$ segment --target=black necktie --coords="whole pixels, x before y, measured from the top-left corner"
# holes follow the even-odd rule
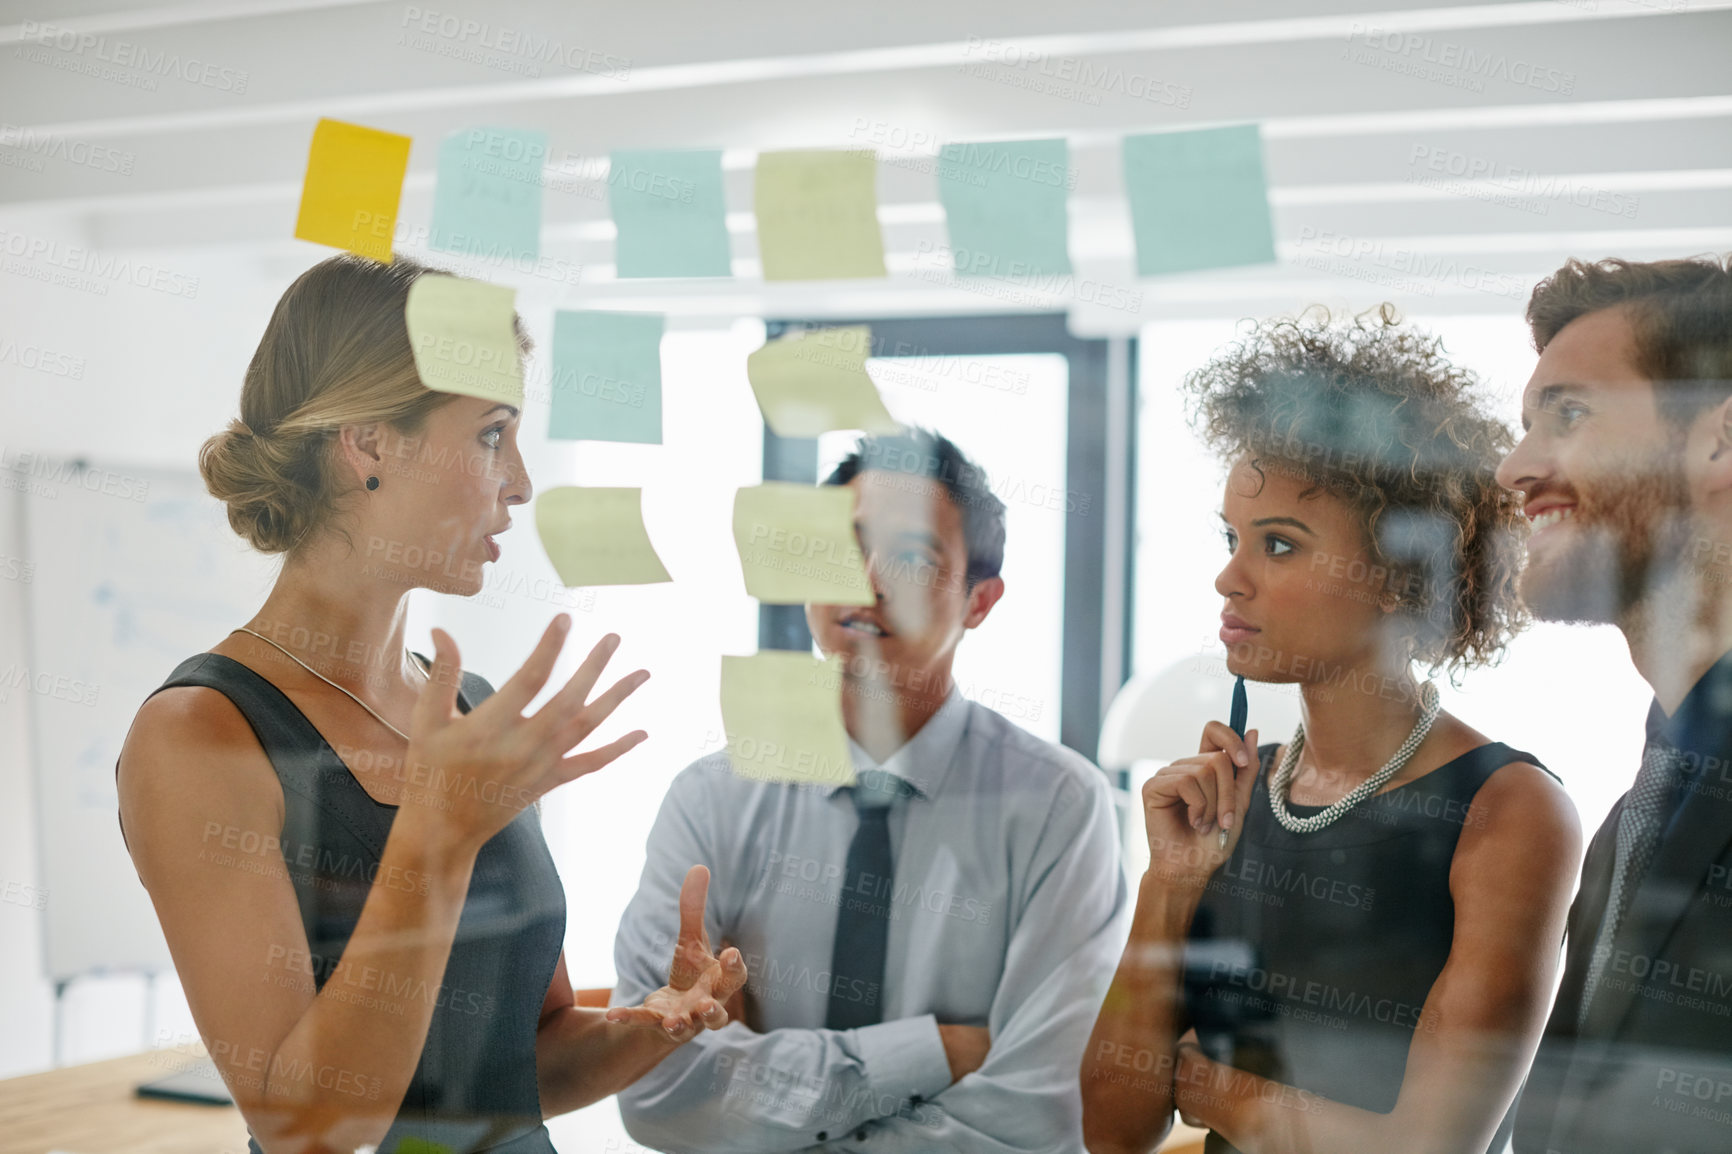
[[[906,783],[882,771],[863,771],[851,791],[859,823],[847,855],[832,957],[830,992],[825,1027],[832,1029],[852,1029],[882,1021],[882,996],[893,893],[893,866],[888,821],[892,801],[911,792]]]

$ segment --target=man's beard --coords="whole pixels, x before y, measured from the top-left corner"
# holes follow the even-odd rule
[[[1673,454],[1631,459],[1624,468],[1607,471],[1608,480],[1597,483],[1593,491],[1578,490],[1574,514],[1552,532],[1569,535],[1567,546],[1552,545],[1541,564],[1530,558],[1519,587],[1535,619],[1550,621],[1620,624],[1649,596],[1678,574],[1686,558],[1691,522],[1685,478]]]

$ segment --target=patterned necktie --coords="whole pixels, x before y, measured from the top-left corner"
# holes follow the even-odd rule
[[[1661,738],[1651,739],[1644,752],[1642,765],[1623,807],[1617,828],[1614,866],[1607,906],[1596,938],[1578,1013],[1578,1030],[1584,1027],[1615,943],[1617,933],[1628,911],[1633,897],[1655,853],[1666,816],[1671,812],[1684,760],[1680,752]]]
[[[833,950],[826,1028],[842,1030],[875,1024],[882,1020],[882,996],[893,893],[893,866],[888,821],[891,804],[899,797],[911,794],[913,789],[900,779],[882,771],[862,771],[851,791],[859,822],[847,856]]]

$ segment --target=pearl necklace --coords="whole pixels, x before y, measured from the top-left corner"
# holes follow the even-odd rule
[[[244,632],[256,637],[277,648],[316,677],[347,695],[376,719],[405,741],[409,741],[408,735],[398,729],[349,690],[325,677],[281,645],[249,628],[242,627],[231,632]],[[421,665],[412,661],[419,670]]]
[[[1394,755],[1381,769],[1320,813],[1305,817],[1294,816],[1286,807],[1286,800],[1305,738],[1303,722],[1299,725],[1268,788],[1271,809],[1278,822],[1291,833],[1309,833],[1326,827],[1367,798],[1375,794],[1402,768],[1409,762],[1430,731],[1439,711],[1439,692],[1430,680],[1421,685],[1422,710],[1415,727]]]

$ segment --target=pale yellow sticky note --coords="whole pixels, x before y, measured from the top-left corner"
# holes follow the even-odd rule
[[[331,119],[320,119],[314,129],[294,235],[298,238],[351,251],[387,263],[392,262],[392,241],[412,138]]]
[[[866,605],[876,603],[853,526],[855,493],[846,486],[816,486],[787,482],[768,482],[738,490],[734,507],[733,528],[748,594],[765,603]]]
[[[523,382],[514,322],[515,289],[438,273],[419,277],[410,287],[405,313],[413,355],[423,383],[430,389],[467,395],[522,406]]]
[[[671,580],[648,535],[642,514],[640,488],[558,487],[543,493],[536,502],[536,527],[544,548],[564,584],[571,587],[660,583]]]
[[[882,236],[876,213],[876,156],[872,151],[793,150],[760,153],[756,166],[754,204],[764,280],[803,280],[886,276]]]
[[[871,432],[894,432],[900,427],[886,408],[865,367],[872,337],[867,326],[844,326],[799,333],[768,343],[747,357],[748,377],[766,421],[778,436],[811,438],[832,430],[855,429]]]
[[[803,784],[852,784],[856,775],[848,753],[840,700],[841,664],[839,656],[821,660],[804,653],[767,651],[748,656],[721,656],[721,707],[730,763],[736,774],[752,779]]]

